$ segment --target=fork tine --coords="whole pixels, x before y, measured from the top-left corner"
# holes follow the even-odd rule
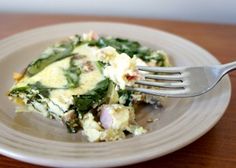
[[[126,87],[127,90],[140,92],[142,93],[149,94],[157,96],[172,97],[186,97],[187,93],[188,95],[188,90],[186,89],[170,90],[155,90],[151,89],[139,88]]]
[[[142,80],[134,82],[137,84],[152,86],[158,87],[169,88],[182,88],[186,86],[186,83],[180,82],[159,82],[147,81]]]
[[[174,75],[165,75],[167,74],[163,75],[154,75],[144,74],[144,77],[148,79],[152,79],[163,80],[183,80],[183,75],[182,74]]]
[[[156,67],[142,66],[138,66],[138,70],[143,71],[154,72],[158,72],[162,73],[160,72],[171,73],[180,73],[185,69],[182,67]]]

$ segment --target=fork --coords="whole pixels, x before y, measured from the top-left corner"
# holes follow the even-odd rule
[[[206,66],[188,67],[156,67],[142,66],[138,66],[138,70],[142,71],[146,71],[144,74],[144,80],[139,80],[134,83],[139,85],[133,87],[126,87],[127,90],[140,92],[142,93],[160,96],[171,97],[191,97],[200,95],[205,93],[212,89],[222,78],[226,74],[231,71],[236,69],[236,61],[221,65]],[[147,72],[153,72],[152,73]]]

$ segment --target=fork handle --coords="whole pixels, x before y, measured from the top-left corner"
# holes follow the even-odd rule
[[[221,70],[223,74],[225,74],[231,71],[236,70],[236,61],[233,62],[225,64],[222,65]]]

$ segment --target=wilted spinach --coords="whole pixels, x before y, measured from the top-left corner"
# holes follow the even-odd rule
[[[156,63],[163,62],[164,58],[165,57],[161,54],[154,51],[149,48],[141,46],[141,45],[139,42],[121,38],[110,38],[100,37],[98,40],[94,41],[94,40],[88,43],[91,46],[96,46],[100,48],[110,46],[116,49],[118,53],[125,53],[131,57],[132,57],[135,55],[141,59],[147,62],[154,59],[158,62]]]
[[[27,76],[32,76],[43,70],[44,68],[54,62],[62,59],[69,56],[73,55],[72,52],[76,46],[77,46],[83,43],[81,36],[77,35],[76,35],[72,38],[67,40],[46,49],[40,56],[41,57],[30,64],[29,64],[25,72]]]
[[[67,82],[66,88],[74,88],[78,87],[80,78],[81,70],[79,66],[75,64],[75,60],[72,58],[70,62],[70,64],[69,68],[64,70],[64,74],[66,78]]]
[[[18,87],[13,89],[9,92],[9,96],[16,96],[21,93],[25,93],[28,96],[32,95],[31,96],[39,94],[46,98],[48,98],[50,94],[50,90],[54,89],[52,88],[50,88],[45,86],[40,83],[42,82],[37,81],[36,83],[25,85],[27,86]],[[33,92],[33,90],[35,91],[39,91],[37,92]]]
[[[70,107],[73,109],[79,114],[83,116],[86,113],[92,109],[96,107],[102,103],[105,99],[110,81],[110,80],[106,78],[107,79],[103,80],[97,84],[95,88],[89,91],[85,94],[81,95],[74,95],[73,98],[74,102],[72,106]]]
[[[132,92],[128,90],[120,90],[119,89],[118,94],[120,98],[121,96],[124,101],[124,105],[126,106],[129,106],[132,101]]]

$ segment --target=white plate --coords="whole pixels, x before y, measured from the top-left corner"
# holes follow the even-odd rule
[[[7,156],[30,163],[60,167],[106,167],[124,165],[135,163],[158,157],[174,151],[183,147],[194,141],[205,133],[216,124],[223,114],[228,104],[231,92],[229,80],[227,76],[210,92],[198,97],[182,99],[168,99],[164,109],[160,110],[143,109],[137,115],[137,120],[151,130],[147,134],[115,142],[104,143],[88,143],[82,138],[80,134],[68,134],[63,126],[58,122],[44,118],[34,113],[26,113],[16,114],[14,111],[14,105],[7,99],[6,95],[7,91],[13,82],[11,78],[13,72],[19,71],[35,58],[44,48],[58,40],[68,36],[93,30],[103,35],[109,35],[119,37],[123,37],[139,41],[145,45],[151,47],[164,50],[169,54],[174,65],[180,66],[185,65],[197,65],[220,64],[210,53],[187,40],[165,32],[135,25],[112,23],[107,23],[85,22],[83,23],[77,23],[63,24],[35,29],[8,38],[1,41],[0,46],[0,74],[1,78],[0,97],[0,153]],[[160,119],[152,123],[147,125],[146,120],[151,117]]]

